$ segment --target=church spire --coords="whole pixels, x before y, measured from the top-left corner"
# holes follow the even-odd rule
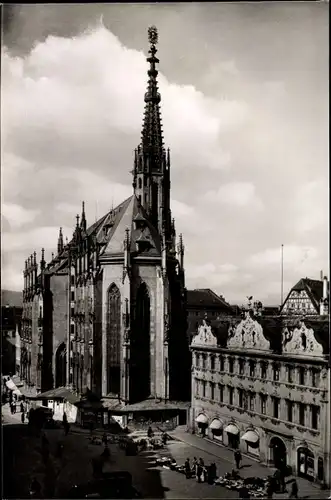
[[[161,97],[158,91],[157,79],[158,71],[155,64],[159,64],[159,60],[156,56],[157,50],[156,45],[158,42],[158,33],[155,26],[151,26],[148,30],[148,37],[150,45],[149,54],[151,55],[146,59],[149,64],[148,75],[148,81],[147,90],[144,97],[145,107],[142,135],[142,146],[143,152],[154,156],[153,161],[159,163],[158,161],[162,155],[163,147],[163,141],[161,121],[160,106]]]
[[[149,57],[146,59],[149,64],[147,90],[144,97],[145,107],[141,139],[141,143],[135,151],[133,175],[133,185],[136,197],[149,215],[151,222],[160,232],[166,223],[167,234],[169,231],[169,218],[167,213],[170,208],[169,204],[170,194],[170,166],[167,162],[167,157],[164,145],[162,131],[160,106],[161,98],[158,88],[157,78],[158,72],[156,65],[160,62],[156,56],[157,50],[156,46],[158,42],[158,33],[156,27],[153,26],[148,29],[149,49]]]

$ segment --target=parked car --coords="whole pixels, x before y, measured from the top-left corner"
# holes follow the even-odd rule
[[[103,473],[100,479],[93,480],[83,484],[77,485],[70,489],[67,495],[67,498],[76,499],[91,498],[114,499],[127,499],[142,498],[141,494],[132,486],[132,477],[130,473],[126,471],[116,471],[114,472]]]

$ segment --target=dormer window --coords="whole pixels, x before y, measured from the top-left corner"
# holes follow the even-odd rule
[[[141,229],[142,230],[147,226],[147,222],[145,218],[139,213],[138,213],[133,220],[135,225],[136,230],[137,229]]]

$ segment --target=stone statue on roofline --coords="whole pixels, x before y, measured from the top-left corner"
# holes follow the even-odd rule
[[[255,318],[255,319],[262,316],[264,308],[262,302],[260,301],[255,301],[253,300],[253,296],[247,296],[247,306],[243,305],[241,309],[243,318],[249,318],[247,317]]]

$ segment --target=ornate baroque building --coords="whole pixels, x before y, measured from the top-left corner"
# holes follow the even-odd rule
[[[329,316],[313,316],[302,319],[286,317],[257,317],[247,309],[243,319],[220,321],[212,327],[204,321],[191,344],[193,361],[192,374],[191,430],[226,447],[239,448],[246,454],[254,456],[264,463],[275,466],[283,462],[292,467],[294,473],[330,485],[330,367],[328,363],[329,355]]]
[[[133,181],[133,195],[88,227],[84,204],[70,243],[64,244],[61,228],[58,241],[57,254],[46,266],[43,253],[38,271],[35,253],[25,264],[22,352],[23,359],[22,376],[39,391],[65,386],[79,393],[90,390],[102,397],[115,398],[124,405],[149,399],[170,400],[182,400],[188,397],[190,383],[189,348],[186,337],[186,295],[184,275],[184,248],[181,234],[177,241],[175,226],[170,207],[170,151],[165,149],[162,132],[160,106],[161,97],[157,86],[157,31],[153,26],[149,31],[148,84],[144,99],[145,105],[141,141],[134,154]]]

